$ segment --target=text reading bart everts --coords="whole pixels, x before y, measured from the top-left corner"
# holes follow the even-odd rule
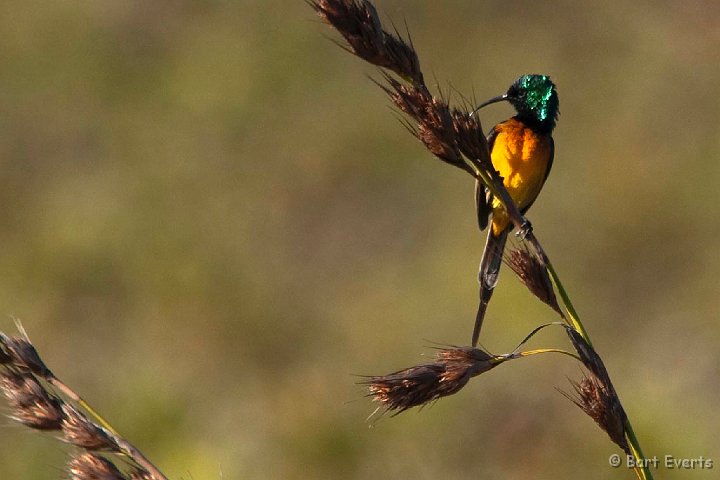
[[[637,459],[631,455],[626,455],[624,465],[628,468],[642,467],[656,469],[663,467],[666,469],[687,470],[709,470],[714,468],[714,463],[712,459],[701,456],[694,458],[682,458],[667,454],[661,457],[655,456],[642,459]],[[623,466],[623,458],[618,454],[612,454],[609,459],[609,464],[615,468]]]

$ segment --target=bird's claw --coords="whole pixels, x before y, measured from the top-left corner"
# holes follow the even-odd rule
[[[516,233],[516,237],[520,239],[521,240],[525,240],[527,236],[531,233],[533,229],[531,224],[529,220],[523,218],[523,221],[520,227]]]

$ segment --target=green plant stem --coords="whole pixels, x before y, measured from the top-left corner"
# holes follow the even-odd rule
[[[579,317],[558,275],[549,259],[545,258],[546,268],[552,280],[560,295],[568,315],[570,321],[573,327],[591,347],[592,345],[591,340],[579,318]]]
[[[541,348],[525,351],[519,352],[514,354],[514,358],[522,357],[526,357],[539,354],[548,353],[558,353],[566,355],[571,357],[579,361],[582,361],[575,353],[569,352],[565,350],[554,348]]]
[[[82,406],[101,426],[113,434],[118,435],[114,428],[93,408],[81,397],[72,389],[58,378],[51,374],[46,379],[48,382],[65,395],[75,402]]]
[[[635,467],[635,472],[640,480],[653,480],[653,476],[651,470],[645,461],[641,461],[646,459],[639,442],[635,434],[629,419],[626,418],[624,427],[627,439],[631,449],[632,454],[636,459],[641,460],[640,465]]]

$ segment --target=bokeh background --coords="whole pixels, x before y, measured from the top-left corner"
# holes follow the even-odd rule
[[[399,124],[382,92],[367,79],[378,72],[327,41],[337,36],[302,1],[64,1],[4,0],[0,15],[0,307],[6,332],[19,317],[55,372],[79,391],[174,479],[542,478],[633,478],[632,472],[610,469],[607,456],[619,451],[587,416],[556,392],[582,371],[573,361],[552,354],[507,364],[473,381],[461,393],[422,410],[366,423],[374,407],[352,374],[381,374],[422,361],[432,343],[467,343],[476,308],[476,270],[484,240],[475,228],[470,177],[432,158]],[[549,73],[558,85],[561,105],[554,170],[530,217],[607,364],[648,456],[713,457],[715,471],[657,471],[664,479],[711,478],[720,466],[719,366],[720,178],[720,7],[714,1],[573,2],[377,0],[382,17],[409,26],[427,77],[479,101],[501,93],[520,73]],[[483,343],[492,352],[508,352],[534,325],[556,319],[505,270],[486,319]],[[60,479],[68,450],[52,438],[6,422],[0,430],[0,479]],[[496,105],[482,112],[486,127],[512,114],[509,105]],[[567,346],[560,330],[541,333],[531,346]]]

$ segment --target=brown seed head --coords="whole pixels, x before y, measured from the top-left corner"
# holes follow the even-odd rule
[[[156,480],[149,472],[139,468],[135,468],[129,473],[128,478],[130,480]]]
[[[325,21],[334,27],[345,39],[347,43],[345,49],[370,63],[393,71],[402,77],[411,81],[416,85],[420,85],[424,83],[418,57],[411,43],[407,43],[397,36],[387,32],[383,29],[375,8],[368,0],[310,0],[309,4],[318,14]]]
[[[435,362],[415,366],[386,375],[371,377],[366,381],[361,383],[367,385],[371,396],[388,411],[393,411],[397,414],[416,406],[421,406],[445,396],[452,395],[464,387],[471,378],[487,371],[499,364],[498,358],[478,348],[464,347],[437,350]]]
[[[31,374],[12,368],[6,368],[0,374],[0,388],[7,399],[10,407],[13,411],[11,418],[29,427],[40,430],[56,430],[60,428],[63,417],[60,400],[45,389]]]
[[[631,453],[625,434],[625,425],[627,418],[619,399],[612,386],[604,383],[597,377],[592,374],[583,378],[579,383],[571,381],[576,395],[574,396],[565,392],[561,392],[589,416],[607,433],[611,440],[615,443],[627,454]]]
[[[4,365],[12,362],[12,358],[6,351],[5,336],[2,334],[0,334],[0,365]]]
[[[601,358],[592,346],[573,327],[565,325],[566,332],[585,367],[590,371],[589,375],[584,377],[579,383],[571,381],[577,396],[571,396],[565,392],[561,392],[577,405],[588,415],[608,434],[612,441],[622,448],[627,454],[631,454],[625,434],[625,426],[627,422],[627,417],[607,371]]]
[[[537,256],[531,254],[527,247],[508,250],[504,256],[505,262],[515,273],[520,280],[530,291],[535,296],[554,310],[563,318],[563,314],[558,302],[549,275],[545,266],[540,261]]]
[[[589,370],[605,384],[612,385],[609,375],[600,356],[591,345],[587,343],[580,333],[570,326],[565,325],[566,332],[581,360],[587,369]]]
[[[377,83],[386,93],[394,104],[404,113],[413,119],[414,123],[408,122],[404,124],[408,130],[422,142],[431,153],[447,163],[472,173],[472,169],[466,164],[456,143],[456,137],[453,125],[453,119],[448,105],[443,99],[432,96],[426,89],[400,83],[388,74],[383,76],[390,87]]]
[[[72,458],[66,467],[71,480],[126,480],[128,479],[112,462],[101,456],[91,453],[82,453]]]
[[[490,174],[495,171],[490,160],[487,143],[481,124],[477,116],[472,116],[465,111],[453,109],[452,114],[452,123],[457,146],[462,153],[471,161],[476,168],[485,170]]]
[[[26,369],[39,376],[44,378],[48,378],[53,375],[40,357],[37,351],[27,338],[15,337],[10,337],[4,334],[0,333],[0,341],[7,356],[9,356],[13,364],[17,367],[22,369]]]
[[[85,415],[69,404],[64,404],[62,408],[64,415],[61,426],[64,436],[64,440],[74,445],[89,451],[108,451],[119,452],[119,448],[109,434],[103,429],[89,420]]]

